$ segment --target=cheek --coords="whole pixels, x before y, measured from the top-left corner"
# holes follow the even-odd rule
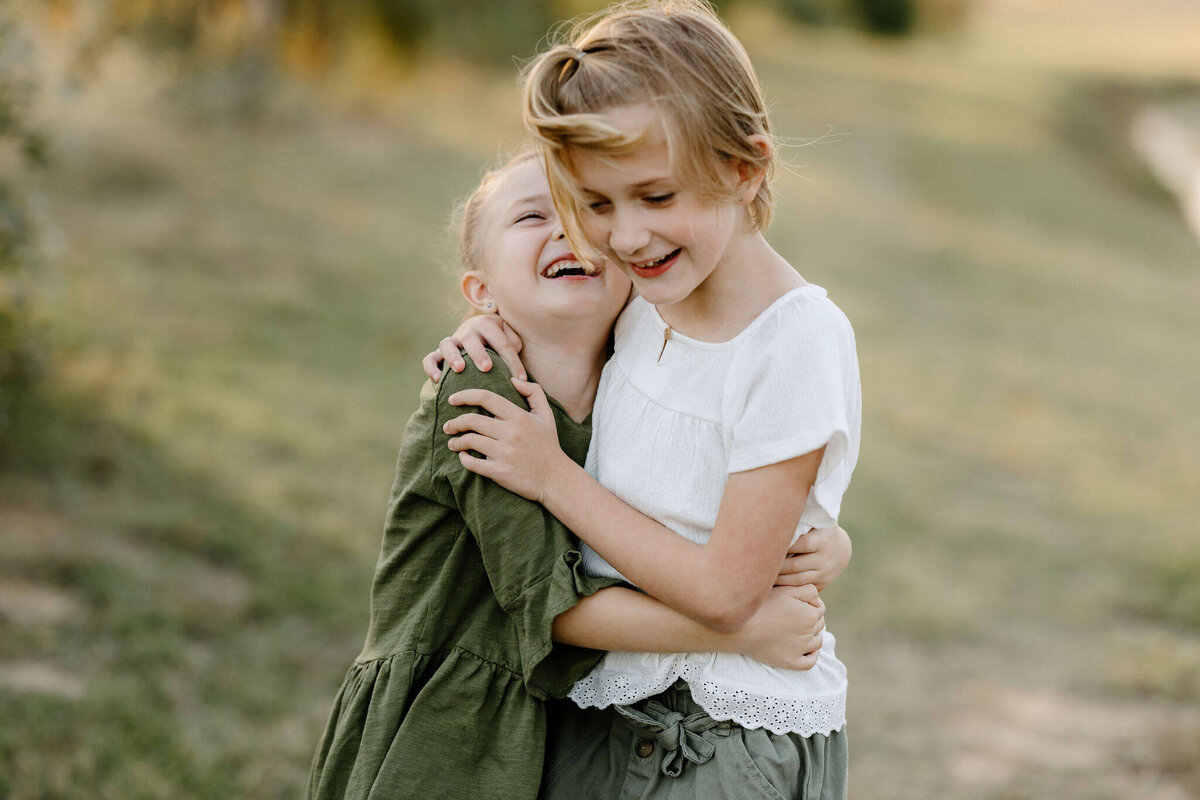
[[[591,244],[602,249],[607,243],[607,223],[605,217],[585,211],[579,217],[580,226],[584,235]]]
[[[617,267],[620,274],[626,282],[632,282],[635,277],[631,266],[622,261],[616,261]]]
[[[697,245],[706,248],[711,248],[730,236],[737,218],[733,206],[709,205],[697,205],[688,217],[686,227],[690,237]]]
[[[623,270],[617,270],[612,273],[612,279],[611,283],[614,296],[620,298],[622,308],[625,301],[628,297],[629,293],[632,288],[632,278]]]
[[[584,206],[580,211],[580,227],[583,231],[583,235],[588,237],[588,241],[597,247],[604,247],[608,242],[608,237],[612,230],[612,212],[602,213],[596,213]]]

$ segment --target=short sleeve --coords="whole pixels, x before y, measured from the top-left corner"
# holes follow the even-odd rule
[[[860,395],[858,371],[852,330],[842,312],[825,299],[821,303],[788,304],[742,346],[737,363],[730,369],[723,405],[730,432],[728,472],[740,472],[784,461],[826,447],[818,478],[841,463],[857,442]]]
[[[465,413],[482,411],[475,407],[452,407],[445,401],[452,393],[468,388],[489,389],[526,408],[525,400],[514,390],[500,358],[493,353],[493,369],[481,374],[467,358],[468,367],[461,373],[446,372],[438,391],[437,412],[433,427],[431,487],[440,501],[457,508],[480,551],[493,593],[516,628],[519,644],[522,676],[529,691],[536,697],[565,696],[575,681],[587,673],[604,653],[552,642],[553,618],[573,607],[583,597],[619,581],[589,577],[582,571],[576,542],[570,531],[541,505],[531,502],[464,468],[447,445],[449,438],[441,429],[447,420]]]

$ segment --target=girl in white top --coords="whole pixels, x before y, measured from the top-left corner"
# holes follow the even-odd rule
[[[635,585],[652,585],[658,599],[716,628],[737,629],[767,597],[789,545],[810,529],[834,524],[858,454],[861,407],[853,334],[848,322],[822,289],[806,282],[762,237],[773,207],[769,179],[776,153],[758,82],[743,48],[705,4],[683,0],[617,9],[534,61],[525,82],[525,120],[546,161],[552,192],[577,253],[587,246],[627,272],[638,293],[616,324],[613,357],[604,369],[594,408],[592,443],[585,471],[560,452],[547,402],[537,385],[514,379],[531,412],[488,392],[469,390],[450,402],[481,406],[495,416],[463,415],[447,429],[465,467],[541,503],[589,545],[585,563],[596,574],[619,575]],[[775,669],[738,655],[611,653],[570,695],[582,707],[645,707],[684,680],[693,700],[710,717],[779,737],[773,751],[816,736],[829,756],[819,785],[812,786],[812,751],[788,760],[798,772],[771,783],[786,796],[845,796],[845,673],[828,632],[813,667],[807,671]],[[660,781],[621,779],[605,784],[639,796],[670,793]],[[637,760],[615,754],[596,760],[634,768]],[[673,566],[675,579],[662,579],[663,564]]]

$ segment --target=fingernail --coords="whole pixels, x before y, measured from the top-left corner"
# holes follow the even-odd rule
[[[487,371],[491,368],[492,364],[489,360],[482,360],[479,364],[481,371]]]

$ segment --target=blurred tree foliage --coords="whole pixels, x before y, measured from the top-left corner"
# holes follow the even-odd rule
[[[577,11],[580,4],[566,0],[522,0],[506,3],[484,0],[117,0],[108,6],[104,36],[135,33],[153,45],[182,54],[194,65],[249,56],[271,59],[282,54],[284,64],[306,72],[318,72],[345,56],[347,49],[361,44],[361,36],[382,32],[394,46],[397,56],[409,59],[435,51],[448,52],[479,62],[506,62],[515,54],[531,54],[552,23]]]
[[[27,179],[29,168],[44,166],[47,160],[44,136],[30,126],[28,118],[34,85],[32,77],[32,55],[28,42],[19,36],[12,22],[0,19],[0,177],[0,458],[4,457],[15,417],[26,400],[37,373],[42,354],[35,333],[34,314],[28,270],[36,254],[36,228]]]
[[[854,5],[866,28],[877,33],[894,36],[907,34],[912,30],[916,15],[916,3],[911,0],[855,0]]]
[[[971,0],[772,0],[777,8],[786,16],[800,23],[822,25],[852,25],[876,34],[888,36],[904,36],[914,33],[918,28],[933,29],[955,28],[964,18]]]
[[[507,64],[515,56],[532,55],[553,23],[605,6],[604,0],[289,0],[112,0],[104,9],[106,34],[136,33],[153,44],[178,54],[191,66],[248,61],[273,67],[278,63],[302,73],[319,74],[347,57],[348,52],[371,36],[382,33],[400,59],[411,59],[439,51],[482,63]],[[720,0],[714,3],[720,10],[756,3],[773,6],[785,15],[801,23],[856,25],[878,33],[904,36],[920,25],[944,26],[961,18],[970,0]],[[80,5],[83,0],[50,0],[56,4]]]
[[[528,0],[518,3],[499,3],[492,0],[460,0],[453,2],[438,0],[369,0],[372,10],[392,37],[403,47],[410,51],[432,48],[455,53],[473,60],[501,62],[511,59],[513,54],[533,55],[537,44],[556,20],[560,11],[552,0]]]

